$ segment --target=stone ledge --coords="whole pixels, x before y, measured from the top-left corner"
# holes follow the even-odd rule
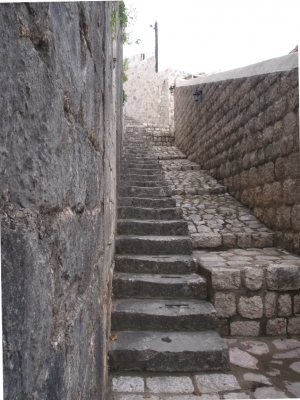
[[[207,279],[209,299],[215,307],[220,318],[219,329],[220,334],[233,336],[246,335],[250,336],[271,335],[300,334],[300,297],[299,293],[300,287],[300,257],[284,250],[272,248],[257,249],[251,248],[249,249],[237,249],[225,251],[193,251],[193,257],[197,260],[199,273]]]

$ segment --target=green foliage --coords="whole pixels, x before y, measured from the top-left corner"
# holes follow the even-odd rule
[[[126,72],[129,68],[129,60],[126,56],[123,61],[123,70],[122,74],[123,82],[124,84],[128,79]]]
[[[128,97],[124,90],[123,91],[123,104],[127,101]]]

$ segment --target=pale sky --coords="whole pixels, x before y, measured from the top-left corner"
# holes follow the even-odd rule
[[[158,71],[168,68],[194,73],[224,71],[248,65],[265,60],[286,55],[299,44],[300,30],[300,0],[172,0],[125,0],[126,6],[133,6],[137,12],[137,18],[135,23],[130,29],[133,38],[143,41],[138,45],[124,46],[124,56],[128,57],[143,52],[147,58],[154,55],[155,41],[154,29],[149,26],[157,20],[158,24]]]

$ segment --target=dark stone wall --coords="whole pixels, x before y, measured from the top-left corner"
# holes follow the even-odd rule
[[[71,399],[105,399],[106,373],[106,351],[109,323],[111,280],[113,264],[116,211],[116,152],[117,132],[122,137],[122,118],[121,90],[122,50],[120,43],[120,27],[116,26],[115,41],[112,37],[110,18],[113,7],[118,9],[118,2],[81,2],[75,3],[32,3],[0,4],[0,207],[2,219],[2,266],[4,387],[5,399]]]
[[[257,73],[251,76],[242,77],[243,69],[236,70],[240,77],[214,81],[214,74],[205,78],[206,82],[195,84],[191,83],[175,88],[175,144],[187,155],[189,159],[198,163],[215,177],[224,181],[230,193],[245,205],[252,209],[257,217],[277,232],[277,244],[300,254],[300,221],[299,116],[299,93],[298,68],[259,74],[259,70],[271,64],[276,69],[276,62],[281,68],[293,55],[266,63],[259,64],[253,68]],[[194,100],[193,93],[196,88],[202,90],[202,98],[197,104]],[[223,73],[228,77],[236,72]],[[245,71],[249,72],[246,66]]]

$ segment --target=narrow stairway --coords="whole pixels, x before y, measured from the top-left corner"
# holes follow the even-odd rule
[[[218,318],[215,309],[207,300],[207,281],[197,273],[196,264],[192,258],[192,243],[189,235],[187,222],[183,220],[181,208],[176,207],[176,201],[171,196],[171,189],[165,181],[162,169],[150,145],[134,135],[127,135],[123,148],[121,171],[121,183],[119,199],[114,280],[113,284],[113,299],[111,321],[111,329],[115,339],[109,342],[109,366],[111,371],[221,371],[229,368],[228,348],[217,332]]]

